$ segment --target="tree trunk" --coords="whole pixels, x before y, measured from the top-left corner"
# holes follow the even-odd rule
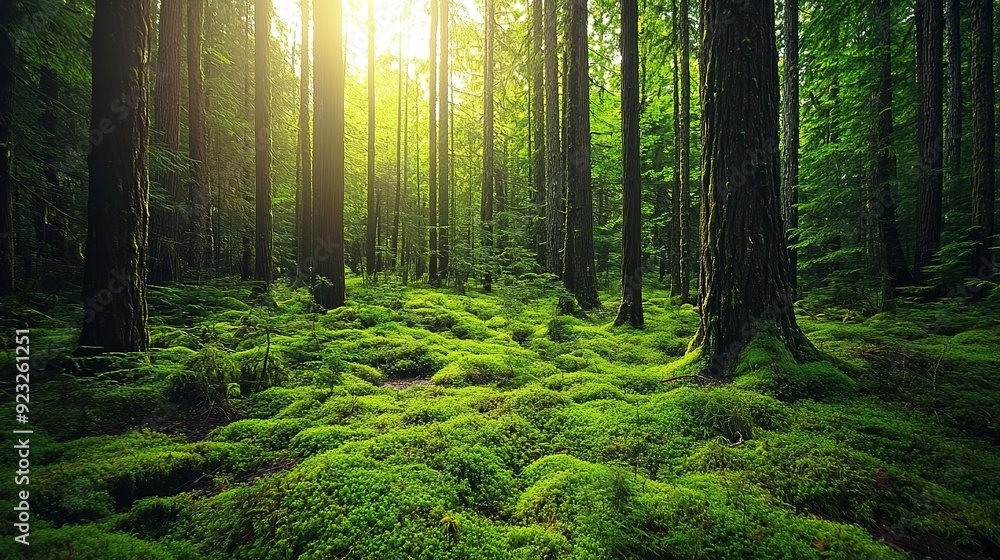
[[[439,103],[439,117],[440,121],[438,154],[439,160],[438,171],[439,177],[438,182],[439,230],[438,241],[439,263],[439,275],[446,278],[450,275],[449,264],[449,232],[450,228],[449,215],[449,143],[448,139],[449,125],[449,16],[449,0],[439,0],[440,14],[439,20],[440,34]]]
[[[946,125],[944,162],[946,166],[944,182],[950,187],[960,177],[961,171],[962,111],[963,106],[962,79],[962,50],[960,30],[961,26],[961,12],[959,0],[947,0],[946,13],[946,20],[948,83],[947,121]]]
[[[4,0],[0,6],[0,74],[0,146],[4,147],[0,151],[0,296],[7,296],[14,293],[14,226],[13,197],[14,183],[11,171],[11,144],[13,140],[13,124],[16,50],[15,45],[15,37],[11,28],[15,19],[14,0]]]
[[[545,242],[546,235],[545,206],[547,197],[545,168],[546,164],[546,123],[544,74],[543,45],[543,0],[532,0],[532,44],[530,61],[532,74],[532,86],[531,93],[533,122],[531,123],[533,142],[531,153],[532,159],[532,202],[535,208],[534,226],[532,232],[534,248],[539,265],[545,267],[548,259]]]
[[[429,84],[429,150],[428,154],[429,162],[428,186],[429,240],[429,280],[432,285],[436,285],[439,277],[438,266],[438,251],[437,180],[437,157],[436,153],[437,133],[437,125],[436,121],[437,113],[436,101],[437,89],[437,50],[438,0],[430,0],[430,27]]]
[[[495,165],[494,158],[494,43],[495,25],[494,0],[486,0],[484,66],[484,86],[483,179],[481,197],[480,219],[483,227],[484,266],[483,288],[486,293],[492,292],[492,276],[491,271],[493,263],[492,247],[493,243],[493,202]],[[535,90],[535,98],[540,98],[541,88],[538,83],[539,88]],[[536,188],[545,188],[540,185],[536,174],[535,181]],[[536,125],[536,149],[534,154],[540,153],[537,147],[537,134],[538,128]],[[538,6],[541,0],[534,0],[534,5]],[[535,9],[536,15],[541,10]],[[540,24],[532,27],[539,27],[540,32]],[[540,118],[536,115],[536,121]]]
[[[943,116],[942,69],[943,17],[942,0],[917,0],[918,54],[917,65],[919,100],[917,131],[920,162],[918,173],[916,257],[914,267],[914,274],[917,281],[924,282],[927,275],[925,269],[936,261],[935,255],[940,248],[942,224],[942,187],[943,183],[942,134]]]
[[[813,348],[796,325],[788,275],[786,238],[780,214],[778,143],[779,118],[778,79],[773,0],[701,0],[703,39],[700,63],[703,107],[702,136],[703,200],[701,206],[701,267],[699,296],[701,321],[694,343],[709,362],[709,373],[720,376],[731,368],[752,338],[763,329],[772,330],[796,356]]]
[[[973,252],[971,267],[971,276],[981,279],[992,279],[996,271],[991,248],[995,242],[994,229],[996,178],[995,148],[996,142],[995,109],[993,1],[989,0],[972,0],[972,15],[971,19],[972,43],[970,62],[973,115],[973,139],[972,184],[973,228],[972,232]]]
[[[587,310],[599,308],[600,302],[597,291],[594,253],[590,123],[588,41],[588,21],[587,0],[569,0],[568,28],[567,41],[569,61],[567,80],[568,84],[567,131],[567,206],[566,235],[567,255],[564,267],[564,278],[572,275],[572,292],[581,308]]]
[[[315,130],[314,153],[315,170],[313,220],[317,230],[310,256],[316,263],[316,275],[323,279],[314,284],[314,296],[317,303],[328,310],[343,306],[345,301],[344,256],[344,89],[345,71],[342,38],[342,0],[320,1],[314,4],[315,28],[325,30],[316,34],[314,41],[315,83]]]
[[[546,153],[546,207],[545,211],[546,229],[546,260],[548,272],[561,276],[562,270],[561,251],[565,236],[563,230],[565,219],[563,208],[564,199],[562,173],[562,162],[560,134],[558,50],[557,35],[557,0],[544,0],[545,23],[544,28],[544,51],[545,106],[549,109],[545,110]]]
[[[641,237],[642,203],[639,140],[638,42],[638,9],[637,0],[622,0],[621,15],[621,67],[622,79],[621,92],[623,176],[622,187],[623,211],[621,301],[614,325],[619,326],[627,322],[637,329],[644,325],[642,290]]]
[[[890,0],[877,0],[872,18],[875,23],[878,48],[876,55],[876,83],[872,93],[872,106],[874,110],[874,123],[870,146],[873,158],[869,191],[874,198],[871,202],[878,230],[879,252],[881,257],[883,285],[883,305],[893,299],[895,288],[913,283],[908,269],[895,219],[896,205],[895,185],[896,181],[896,161],[893,149],[893,130],[891,58],[892,54]]]
[[[680,150],[681,141],[680,122],[680,90],[679,71],[680,61],[675,47],[672,53],[672,76],[673,86],[672,101],[673,133],[674,144],[672,152],[673,158],[673,165],[671,187],[671,209],[669,254],[670,284],[670,296],[674,297],[682,294],[680,250],[683,246],[683,236],[681,226],[681,208],[680,201],[681,197]],[[675,42],[679,42],[679,19],[675,17],[673,33]],[[673,0],[672,5],[674,15],[678,14],[677,1]]]
[[[788,253],[789,282],[794,296],[797,286],[797,249],[791,246],[797,243],[798,211],[799,156],[800,138],[799,73],[798,0],[785,0],[784,13],[784,70],[782,118],[783,129],[781,161],[781,212],[787,237]]]
[[[184,0],[162,0],[160,5],[159,36],[156,67],[156,83],[152,140],[170,154],[172,161],[180,153],[181,63],[181,47],[184,31]],[[155,180],[165,191],[167,198],[166,211],[151,214],[150,257],[150,281],[167,283],[180,278],[179,260],[175,249],[183,244],[180,211],[186,203],[179,175],[172,165],[165,169],[157,169]]]
[[[368,75],[367,79],[368,97],[368,141],[367,164],[367,190],[366,249],[366,273],[369,278],[374,279],[377,273],[376,257],[377,217],[376,203],[375,164],[375,69],[374,36],[375,32],[374,13],[374,0],[368,0]]]
[[[189,184],[189,207],[190,240],[188,258],[188,263],[198,274],[202,270],[206,254],[210,253],[211,240],[210,223],[210,193],[207,140],[206,105],[203,76],[202,46],[203,42],[204,0],[188,0],[188,30],[187,43],[189,106],[189,156],[192,161],[191,178]]]
[[[78,343],[82,352],[120,352],[145,351],[148,346],[146,286],[148,207],[148,166],[147,66],[151,48],[152,7],[148,0],[121,3],[110,0],[96,0],[92,41],[92,108],[91,129],[103,132],[102,141],[93,143],[89,154],[88,227],[85,255],[83,290],[84,322]]]
[[[396,178],[396,185],[394,205],[391,245],[391,266],[395,268],[398,261],[400,209],[402,183],[401,150],[402,146],[403,122],[402,112],[403,100],[403,78],[404,66],[402,58],[402,33],[400,33],[397,58],[398,68],[397,101]]]
[[[689,0],[680,0],[680,42],[681,50],[680,73],[680,144],[679,148],[680,166],[679,232],[680,236],[677,247],[680,273],[680,294],[682,303],[687,303],[691,301],[690,284],[690,253],[691,247],[690,238],[692,233],[690,223],[691,219],[690,196],[690,119],[691,115],[690,52]]]
[[[273,278],[272,247],[271,174],[271,101],[270,54],[271,4],[270,0],[255,0],[254,20],[255,24],[255,118],[256,205],[255,240],[255,279],[269,285]]]
[[[314,226],[312,216],[313,196],[310,121],[310,42],[309,34],[310,12],[309,0],[301,0],[302,31],[301,52],[299,120],[299,147],[301,163],[299,202],[297,206],[299,210],[299,231],[296,274],[299,279],[306,281],[311,280],[313,262],[310,260],[313,243]]]

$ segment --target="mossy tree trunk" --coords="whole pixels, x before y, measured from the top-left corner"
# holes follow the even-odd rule
[[[621,300],[614,324],[620,326],[627,322],[637,329],[643,326],[641,240],[642,202],[639,138],[638,17],[637,0],[622,0],[621,15],[621,64],[622,82],[621,86],[622,146],[623,153],[622,182],[623,210]]]
[[[495,31],[494,0],[486,0],[485,27],[484,73],[483,176],[481,198],[480,219],[483,229],[483,245],[487,250],[484,261],[483,290],[488,293],[492,290],[492,268],[493,218],[494,174],[495,170],[494,153],[494,35]],[[541,92],[536,90],[535,97],[540,97]],[[535,5],[539,4],[541,0],[534,0]]]
[[[316,275],[321,278],[314,284],[314,296],[317,303],[328,310],[339,307],[345,303],[344,210],[344,83],[345,75],[343,45],[340,39],[342,26],[342,0],[332,0],[314,3],[314,17],[316,29],[324,29],[324,33],[317,33],[314,40],[315,83],[314,196],[313,217],[316,233],[309,257],[314,259]]]
[[[918,0],[916,10],[917,32],[917,68],[919,103],[917,126],[917,140],[919,156],[917,207],[917,233],[914,272],[917,281],[926,282],[926,268],[936,261],[935,255],[940,248],[942,223],[943,149],[942,143],[943,113],[942,51],[943,47],[943,13],[942,0]]]
[[[679,160],[679,209],[678,213],[679,225],[679,238],[675,246],[677,253],[679,272],[679,289],[682,302],[687,303],[691,300],[690,281],[691,264],[690,259],[692,229],[691,224],[690,177],[690,125],[691,113],[690,109],[691,99],[690,72],[690,39],[689,0],[681,0],[679,15],[679,35],[681,51],[680,60],[680,79]]]
[[[701,0],[701,14],[704,43],[701,50],[703,121],[702,186],[705,197],[701,206],[700,326],[693,343],[709,361],[709,372],[719,376],[731,368],[747,344],[759,331],[772,328],[793,353],[800,354],[811,347],[796,323],[792,305],[785,235],[780,213],[778,139],[779,118],[778,79],[773,0]]]
[[[116,352],[145,351],[148,346],[146,287],[148,208],[148,132],[147,97],[152,9],[150,0],[121,3],[110,0],[96,0],[92,44],[92,106],[91,129],[104,132],[102,141],[94,143],[88,158],[88,227],[85,254],[83,287],[84,323],[78,342],[84,352]]]
[[[996,144],[994,72],[994,3],[990,0],[972,0],[972,16],[971,21],[972,33],[971,82],[973,113],[973,152],[972,175],[973,229],[973,253],[970,271],[973,277],[984,279],[994,278],[995,265],[991,248],[995,242],[994,229],[996,178],[995,148]]]

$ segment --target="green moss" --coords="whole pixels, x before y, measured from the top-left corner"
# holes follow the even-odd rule
[[[759,334],[744,351],[734,370],[734,386],[744,389],[770,394],[782,399],[821,398],[851,394],[855,391],[855,382],[849,377],[828,361],[816,361],[799,364],[780,340],[767,334]]]
[[[489,355],[471,355],[462,357],[446,366],[431,379],[433,383],[446,386],[458,386],[491,384],[499,386],[514,387],[522,385],[533,379],[551,374],[554,370],[553,366],[517,356]]]

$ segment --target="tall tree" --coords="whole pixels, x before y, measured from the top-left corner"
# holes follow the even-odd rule
[[[486,0],[485,21],[484,76],[483,163],[480,217],[483,229],[483,246],[490,250],[493,243],[493,207],[495,163],[494,158],[494,57],[495,9],[494,0]],[[484,263],[483,289],[488,293],[492,290],[492,254],[487,254]],[[540,97],[540,93],[537,89],[534,97]],[[539,0],[534,0],[537,5]]]
[[[189,212],[190,238],[188,262],[191,267],[200,272],[206,256],[210,251],[212,235],[210,229],[210,196],[206,110],[206,103],[203,68],[203,42],[204,0],[188,0],[187,58],[188,66],[189,112],[189,156],[192,162],[191,178],[189,184]]]
[[[156,83],[152,139],[172,156],[176,156],[180,151],[181,67],[181,46],[184,28],[184,0],[162,0],[160,5],[159,34],[156,69]],[[156,282],[169,282],[176,279],[180,272],[176,249],[181,243],[181,219],[177,211],[187,203],[179,175],[173,165],[157,170],[155,181],[164,188],[167,198],[167,211],[151,213],[150,266],[150,280]]]
[[[567,173],[566,250],[563,278],[572,277],[572,283],[566,288],[575,295],[580,308],[589,310],[600,307],[596,281],[596,270],[594,256],[589,87],[588,22],[587,0],[569,0],[567,43],[569,60],[567,78],[568,93],[566,150],[567,154]]]
[[[917,232],[914,274],[917,280],[922,282],[926,280],[925,268],[933,263],[941,244],[942,214],[943,156],[942,152],[943,102],[942,82],[943,14],[942,0],[917,0],[916,14],[918,39],[917,68],[919,99],[917,130],[917,141],[920,160],[918,182],[917,205]]]
[[[961,12],[959,0],[946,0],[945,29],[947,44],[948,91],[944,162],[945,166],[945,182],[950,185],[959,175],[961,171],[961,153],[963,100],[962,85],[963,78],[962,69]]]
[[[641,328],[644,323],[642,304],[642,266],[641,243],[642,201],[639,142],[639,102],[638,5],[637,0],[622,0],[621,13],[621,68],[622,160],[622,188],[623,210],[621,301],[614,324],[618,326],[628,322],[635,328]]]
[[[438,243],[439,261],[439,276],[446,277],[450,274],[449,265],[449,232],[450,228],[449,215],[449,174],[450,170],[448,133],[449,129],[449,26],[449,0],[439,0],[440,12],[439,22],[440,32],[439,106],[439,116],[440,122],[438,155],[439,159],[438,172],[439,176],[438,183],[439,230]]]
[[[368,93],[368,142],[367,165],[367,209],[366,232],[366,272],[369,277],[374,279],[377,273],[376,254],[377,223],[375,169],[375,45],[374,0],[368,0],[368,77],[367,81]]]
[[[152,7],[150,0],[121,3],[111,0],[96,0],[92,44],[92,103],[91,130],[103,131],[102,141],[92,143],[88,159],[88,227],[85,254],[83,288],[84,322],[78,343],[85,352],[116,352],[145,351],[148,346],[146,287],[148,207],[148,119],[147,108],[148,70],[146,66],[151,48]]]
[[[687,303],[691,300],[690,289],[690,246],[691,229],[690,188],[690,120],[691,115],[690,52],[689,0],[680,0],[680,45],[681,49],[680,74],[680,137],[679,141],[680,171],[679,227],[680,233],[679,243],[676,248],[679,262],[680,274],[680,293],[682,302]]]
[[[532,231],[534,248],[539,266],[545,266],[547,259],[544,240],[545,236],[545,219],[546,185],[545,167],[546,161],[545,101],[543,47],[543,0],[532,0],[531,31],[532,35],[530,60],[532,76],[531,95],[532,105],[531,109],[532,147],[531,153],[532,163],[532,202],[536,210],[535,226]]]
[[[314,153],[315,169],[313,219],[316,229],[313,248],[309,256],[315,259],[316,275],[321,278],[314,284],[314,296],[317,303],[328,310],[343,306],[345,301],[344,254],[344,130],[344,93],[345,65],[342,38],[342,0],[331,0],[314,3],[314,16],[316,29],[323,29],[324,33],[316,33],[314,41],[315,81],[315,130]]]
[[[313,199],[310,117],[310,40],[309,36],[310,18],[310,0],[301,0],[302,33],[301,38],[299,124],[299,145],[301,169],[298,202],[298,248],[297,252],[298,262],[296,275],[310,275],[306,259],[310,257],[313,246],[313,227],[312,212]]]
[[[565,237],[563,231],[565,220],[563,209],[564,197],[563,193],[562,160],[560,136],[559,84],[557,28],[557,0],[544,0],[544,54],[545,106],[549,109],[545,110],[546,183],[545,187],[546,193],[545,215],[546,227],[546,260],[548,272],[558,275],[562,274],[561,250]]]
[[[681,143],[680,90],[680,62],[676,48],[672,48],[672,86],[673,147],[672,151],[673,161],[671,191],[670,248],[670,297],[680,296],[682,292],[680,247],[683,247],[683,235],[681,227],[681,186],[680,162],[681,156],[680,147]],[[673,39],[675,46],[679,43],[679,24],[677,0],[673,0],[672,8],[675,15],[673,25]]]
[[[1,0],[0,5],[0,296],[6,296],[14,293],[14,228],[13,197],[14,183],[11,171],[11,144],[13,140],[13,129],[16,46],[13,26],[15,19],[15,9],[13,0]]]
[[[996,146],[994,62],[994,6],[992,0],[972,0],[972,15],[971,19],[972,47],[970,60],[973,134],[972,189],[973,215],[973,253],[971,272],[974,277],[986,279],[994,278],[995,270],[992,249],[995,239],[994,223],[996,186],[996,167],[995,152]]]
[[[254,20],[255,26],[255,136],[256,188],[255,205],[256,209],[255,232],[255,279],[269,285],[273,278],[272,247],[271,170],[271,95],[270,62],[271,0],[255,0]]]
[[[783,59],[784,80],[782,86],[782,117],[783,131],[781,149],[781,213],[787,233],[789,278],[793,294],[797,287],[797,250],[792,246],[797,242],[798,212],[799,153],[800,141],[799,58],[798,0],[785,0],[783,19],[784,26]]]
[[[780,214],[780,185],[777,141],[779,126],[778,73],[773,0],[702,0],[700,13],[703,36],[700,59],[702,103],[702,150],[701,263],[699,294],[701,322],[694,341],[710,364],[710,373],[722,375],[735,363],[745,345],[761,330],[773,330],[791,351],[799,355],[812,346],[798,328],[792,306],[785,235]],[[737,177],[731,169],[750,168],[753,172]]]
[[[913,283],[908,269],[896,223],[896,202],[895,185],[897,174],[893,143],[892,81],[891,62],[892,52],[890,0],[876,0],[872,20],[876,27],[877,50],[875,54],[876,60],[876,76],[872,93],[873,125],[869,143],[872,156],[869,191],[873,198],[871,204],[878,230],[879,253],[881,257],[881,267],[883,303],[893,300],[895,288]]]
[[[397,96],[396,147],[396,184],[393,219],[391,246],[391,252],[392,266],[395,267],[398,261],[400,208],[402,185],[402,136],[404,129],[402,110],[404,95],[403,81],[404,63],[402,55],[403,33],[400,32],[398,40],[398,53],[397,57],[398,71]]]
[[[438,246],[437,185],[437,158],[436,154],[437,128],[436,118],[437,114],[436,100],[437,90],[437,44],[438,12],[438,0],[430,0],[430,38],[429,61],[429,112],[428,116],[429,140],[428,210],[429,214],[429,281],[434,286],[438,281]]]

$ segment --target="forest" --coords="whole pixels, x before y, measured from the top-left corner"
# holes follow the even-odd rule
[[[584,559],[1000,559],[1000,290],[996,268],[997,84],[1000,61],[994,0],[0,0],[0,389],[2,558],[55,560]]]

